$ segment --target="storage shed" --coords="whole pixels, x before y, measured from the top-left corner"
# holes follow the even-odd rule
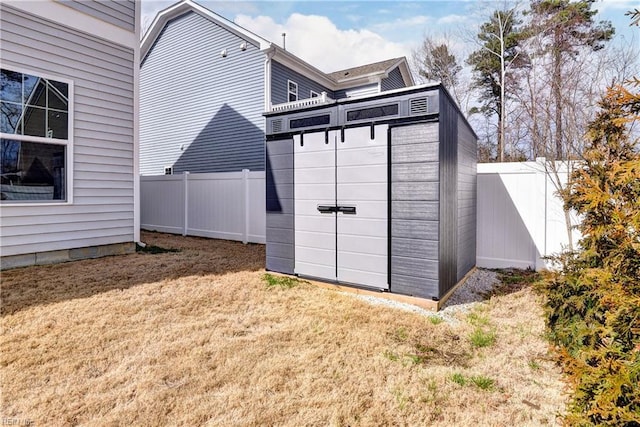
[[[267,113],[266,174],[267,195],[266,270],[353,286],[437,300],[444,298],[476,263],[476,135],[446,90],[440,85],[424,85],[368,96],[332,101]]]

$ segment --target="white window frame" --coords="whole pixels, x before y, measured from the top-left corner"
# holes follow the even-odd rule
[[[74,84],[73,80],[66,78],[10,65],[6,64],[2,64],[2,69],[19,73],[26,74],[46,79],[60,82],[68,85],[68,131],[66,140],[46,137],[39,137],[33,136],[12,134],[0,132],[0,138],[13,140],[23,142],[28,142],[58,145],[62,145],[66,147],[65,166],[65,188],[66,200],[39,201],[37,200],[27,202],[23,201],[16,201],[8,200],[0,201],[0,204],[5,208],[12,206],[52,206],[69,205],[73,204],[74,172],[73,155],[74,139]]]
[[[321,96],[320,93],[315,92],[314,90],[310,90],[310,98],[319,97]]]
[[[289,80],[287,80],[287,102],[294,102],[299,100],[298,94],[299,92],[298,84],[296,82]],[[295,95],[295,100],[291,101],[291,95]],[[292,84],[295,88],[295,92],[291,90]]]

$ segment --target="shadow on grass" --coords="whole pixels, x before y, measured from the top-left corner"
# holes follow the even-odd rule
[[[253,244],[244,245],[239,242],[179,236],[160,233],[142,232],[142,241],[159,249],[146,252],[137,252],[133,254],[77,261],[45,266],[35,266],[3,271],[0,292],[1,307],[0,314],[4,316],[32,307],[80,298],[87,298],[93,295],[114,290],[124,290],[141,284],[175,280],[190,276],[216,276],[243,271],[258,271],[264,267],[264,246]]]

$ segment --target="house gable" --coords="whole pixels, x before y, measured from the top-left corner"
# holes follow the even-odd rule
[[[143,38],[141,44],[141,56],[144,60],[153,45],[170,20],[180,17],[186,13],[193,12],[214,23],[247,42],[251,43],[262,50],[268,49],[272,44],[268,41],[225,18],[198,4],[190,0],[183,0],[158,13]],[[187,41],[194,44],[198,39]]]
[[[264,69],[265,55],[260,49],[260,44],[246,38],[237,31],[229,31],[228,26],[191,9],[167,21],[147,53],[141,67],[140,148],[140,172],[144,175],[163,175],[165,166],[173,167],[174,173],[189,172],[216,172],[237,171],[243,169],[264,170]]]

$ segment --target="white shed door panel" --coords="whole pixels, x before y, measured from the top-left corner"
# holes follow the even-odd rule
[[[378,125],[375,129],[375,138],[371,140],[370,127],[344,129],[344,142],[338,131],[330,131],[327,139],[324,132],[304,134],[302,138],[298,135],[294,136],[295,228],[295,273],[302,275],[355,284],[387,289],[388,242],[387,229],[387,190],[387,125]],[[330,207],[334,211],[322,213],[318,210],[320,206]],[[350,209],[355,209],[355,213],[346,213]]]
[[[344,143],[338,140],[336,162],[337,189],[336,197],[338,206],[353,206],[356,210],[355,214],[337,213],[337,275],[338,281],[388,289],[387,267],[388,263],[387,212],[388,208],[387,161],[387,125],[377,125],[375,129],[374,139],[371,139],[371,128],[367,127],[345,129]]]
[[[332,280],[336,280],[336,219],[333,213],[321,213],[317,210],[319,205],[335,206],[335,137],[330,137],[326,144],[324,132],[303,134],[301,146],[301,135],[294,135],[294,168],[295,250],[294,273]]]

